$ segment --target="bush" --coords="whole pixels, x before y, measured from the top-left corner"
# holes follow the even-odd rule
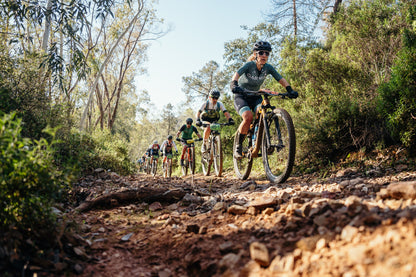
[[[52,211],[52,207],[56,201],[60,199],[64,190],[64,186],[69,184],[69,175],[57,169],[53,162],[53,155],[52,146],[55,142],[54,140],[50,145],[44,138],[36,141],[21,137],[21,119],[16,119],[14,114],[9,115],[7,114],[0,118],[0,149],[1,153],[0,158],[0,228],[2,229],[12,225],[21,230],[35,230],[54,223],[54,217]]]
[[[416,102],[415,98],[416,92],[416,7],[413,6],[409,8],[407,17],[410,28],[403,31],[403,48],[399,53],[392,71],[392,76],[389,82],[382,85],[379,89],[379,110],[386,120],[387,126],[393,139],[398,140],[407,147],[411,148],[409,153],[414,153],[416,146]]]
[[[56,159],[62,167],[70,167],[75,169],[81,173],[85,173],[90,172],[96,168],[102,168],[116,172],[120,174],[129,174],[134,172],[135,168],[128,155],[128,144],[121,138],[106,131],[96,131],[92,134],[82,133],[74,129],[68,132],[59,134],[60,138],[60,143],[56,144]]]

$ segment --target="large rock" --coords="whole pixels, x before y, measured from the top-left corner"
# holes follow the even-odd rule
[[[387,188],[387,192],[390,197],[396,199],[416,199],[416,181],[408,181],[406,182],[397,182],[389,184]]]

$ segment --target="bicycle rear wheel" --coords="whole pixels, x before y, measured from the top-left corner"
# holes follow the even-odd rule
[[[267,144],[266,132],[266,128],[264,129],[262,145],[263,161],[264,168],[267,176],[270,181],[276,183],[283,183],[288,179],[292,171],[295,159],[296,147],[295,131],[292,119],[287,111],[280,108],[278,108],[267,114],[267,124],[270,136],[270,145]]]
[[[253,160],[249,151],[250,145],[249,137],[247,135],[245,139],[244,139],[242,147],[243,149],[242,154],[243,152],[243,157],[240,159],[238,159],[233,156],[234,172],[235,170],[236,175],[238,178],[243,180],[247,179],[250,174],[253,162]],[[233,149],[233,153],[235,152],[236,146],[238,142],[238,139],[235,135]]]
[[[218,135],[213,138],[213,140],[211,150],[211,151],[213,158],[215,172],[217,177],[221,177],[223,169],[223,155],[221,143],[221,139],[219,135]]]

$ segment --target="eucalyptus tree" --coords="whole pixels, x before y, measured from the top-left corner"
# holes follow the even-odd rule
[[[89,94],[80,123],[80,127],[95,128],[98,124],[102,128],[112,128],[117,117],[119,104],[121,99],[126,92],[124,88],[126,81],[133,82],[134,75],[144,71],[142,64],[146,59],[146,50],[148,46],[147,41],[158,39],[167,32],[159,29],[161,21],[156,17],[155,12],[146,1],[140,0],[134,5],[120,4],[115,11],[115,16],[112,21],[106,22],[103,28],[102,35],[98,41],[98,46],[91,56],[90,60],[94,70],[88,81],[88,88]],[[94,111],[97,111],[97,116]]]
[[[172,135],[177,132],[178,122],[178,117],[177,117],[175,112],[174,107],[171,103],[168,103],[168,104],[164,106],[161,117],[163,125],[163,130],[162,135]]]
[[[271,11],[267,14],[268,20],[272,23],[277,24],[281,29],[283,38],[287,36],[306,38],[311,37],[318,26],[324,19],[324,15],[333,0],[272,0],[272,6]],[[337,5],[341,1],[336,0]]]
[[[209,94],[210,90],[215,88],[220,90],[220,91],[224,90],[227,83],[227,79],[222,72],[218,63],[214,61],[209,61],[197,72],[193,72],[191,76],[186,76],[182,78],[184,84],[183,91],[187,97],[187,102],[190,103],[194,102],[198,100],[202,100],[207,99]]]

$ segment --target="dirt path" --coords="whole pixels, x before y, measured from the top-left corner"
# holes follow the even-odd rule
[[[130,189],[149,188],[182,189],[185,193],[185,197],[164,202],[116,203],[106,209],[85,211],[77,216],[84,246],[79,247],[78,254],[83,260],[78,269],[81,276],[318,276],[415,276],[416,258],[415,221],[416,209],[413,191],[415,186],[416,172],[403,167],[377,169],[361,172],[353,168],[339,171],[325,179],[317,179],[312,176],[292,177],[284,184],[273,184],[256,179],[245,181],[236,180],[231,174],[223,178],[195,176],[193,181],[189,178],[154,178],[142,174],[126,177],[101,172],[80,181],[74,192],[80,202],[114,192]]]

